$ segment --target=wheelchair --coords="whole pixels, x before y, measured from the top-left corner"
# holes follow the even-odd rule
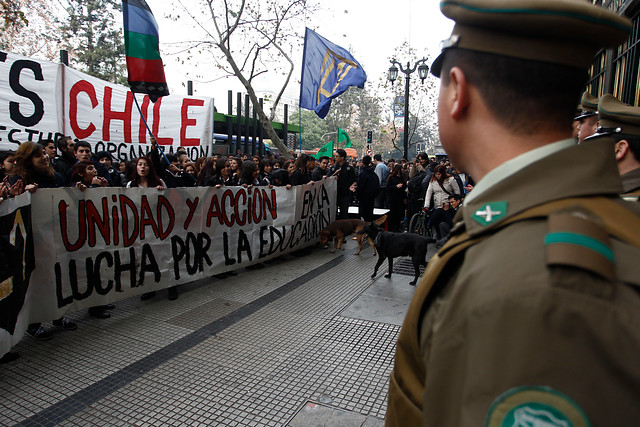
[[[425,237],[432,237],[431,227],[430,220],[431,212],[425,208],[423,208],[412,216],[409,223],[408,232],[418,234]]]

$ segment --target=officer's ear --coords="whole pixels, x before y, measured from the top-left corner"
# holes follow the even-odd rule
[[[458,67],[452,67],[449,72],[449,82],[447,94],[449,107],[450,116],[454,119],[460,119],[466,111],[470,101],[470,86],[462,69]]]
[[[618,161],[622,160],[626,156],[629,151],[629,145],[627,141],[625,140],[619,140],[615,145],[615,152],[616,160]]]

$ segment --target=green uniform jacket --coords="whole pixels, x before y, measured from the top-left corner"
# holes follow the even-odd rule
[[[391,376],[386,425],[467,426],[535,425],[585,425],[602,426],[633,425],[640,421],[640,249],[607,235],[596,216],[578,206],[564,209],[547,217],[514,222],[504,227],[499,226],[523,211],[552,201],[578,197],[604,196],[623,206],[621,210],[637,223],[637,205],[620,201],[621,186],[610,144],[604,141],[583,144],[560,151],[528,166],[479,195],[458,213],[452,239],[464,231],[472,236],[488,234],[486,238],[451,258],[430,291],[424,290],[425,276],[418,286],[398,340],[395,366]],[[640,240],[640,226],[630,232]]]
[[[640,190],[640,168],[631,171],[621,176],[623,187],[623,194],[635,194],[637,195]]]

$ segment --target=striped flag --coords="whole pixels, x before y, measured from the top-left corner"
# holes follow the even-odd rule
[[[132,92],[147,94],[152,102],[163,96],[169,95],[162,61],[159,51],[159,35],[157,23],[150,9],[145,0],[123,0],[124,30],[125,50],[129,84]]]

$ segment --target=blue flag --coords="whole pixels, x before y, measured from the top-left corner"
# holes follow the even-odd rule
[[[326,117],[331,104],[331,100],[344,92],[351,86],[363,87],[367,77],[362,67],[347,50],[330,42],[310,29],[306,28],[303,58],[300,98],[300,107],[315,111],[320,118]]]

